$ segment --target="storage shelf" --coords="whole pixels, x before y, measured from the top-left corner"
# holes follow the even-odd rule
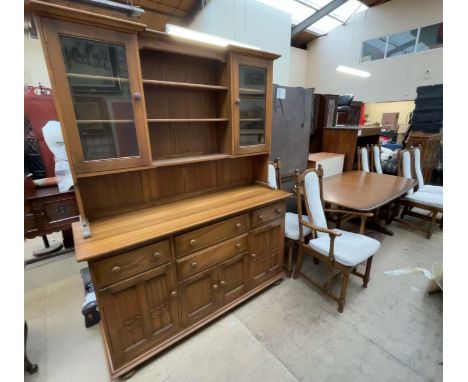
[[[67,73],[67,76],[71,78],[93,79],[96,80],[109,80],[116,81],[129,82],[128,78],[117,77],[107,76],[94,75],[90,75],[75,73]]]
[[[134,123],[134,120],[77,120],[76,122],[79,124],[95,124],[106,123],[123,124]]]
[[[175,87],[193,89],[216,90],[227,91],[228,89],[227,87],[223,86],[211,85],[205,84],[189,83],[169,81],[153,80],[146,80],[144,79],[142,84],[146,85],[166,87]]]
[[[198,118],[200,119],[193,118],[189,118],[187,119],[147,119],[148,123],[180,123],[189,122],[187,123],[193,122],[191,123],[200,122],[226,122],[230,120],[227,118]]]
[[[262,118],[242,118],[238,120],[241,122],[247,122],[260,121],[264,121],[264,119]]]
[[[174,158],[162,159],[157,160],[153,161],[153,166],[156,167],[172,166],[175,165],[191,163],[199,162],[216,160],[230,158],[232,155],[218,153],[216,154],[211,154],[192,156]]]
[[[242,94],[260,95],[264,95],[265,93],[265,91],[263,90],[254,89],[244,88],[239,88],[239,92],[242,96]]]

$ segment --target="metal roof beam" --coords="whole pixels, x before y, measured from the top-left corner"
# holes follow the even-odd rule
[[[294,27],[292,28],[291,37],[293,37],[307,28],[318,21],[343,4],[349,0],[334,0],[329,3],[310,16]]]

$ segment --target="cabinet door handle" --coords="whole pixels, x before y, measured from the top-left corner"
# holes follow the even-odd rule
[[[264,216],[263,218],[263,215],[258,215],[258,219],[261,220],[263,220]]]
[[[122,269],[118,266],[116,266],[112,268],[112,272],[115,274],[118,274],[121,270]]]
[[[242,248],[241,247],[241,245],[242,244],[239,243],[235,244],[235,247],[238,249]]]
[[[221,285],[225,285],[227,283],[223,280],[221,280],[220,283]]]
[[[160,252],[156,252],[153,254],[153,258],[158,258],[162,255],[161,254]]]
[[[189,246],[194,246],[196,244],[196,240],[194,239],[193,239],[189,241]]]
[[[257,255],[254,253],[252,253],[251,256],[252,258],[256,258]]]
[[[141,98],[141,93],[139,92],[135,92],[133,95],[134,100],[138,101],[141,100],[142,96]]]
[[[218,289],[218,285],[217,284],[213,284],[213,286],[212,286],[214,290],[217,290]]]
[[[239,105],[241,102],[240,98],[236,98],[235,100],[235,104]]]
[[[198,266],[197,262],[192,262],[191,264],[192,268],[194,268]]]
[[[237,228],[241,228],[242,224],[240,223],[236,223],[235,227]]]
[[[171,294],[173,297],[177,296],[177,291],[172,291]]]
[[[279,215],[281,213],[282,209],[280,208],[276,208],[276,211]]]

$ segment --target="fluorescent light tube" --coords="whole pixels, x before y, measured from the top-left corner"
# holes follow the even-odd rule
[[[339,65],[336,69],[336,71],[348,74],[366,78],[371,76],[371,74],[369,72],[363,71],[345,66]]]
[[[250,49],[261,50],[258,47],[222,38],[208,34],[185,28],[170,24],[166,24],[166,33],[179,37],[195,41],[197,41],[224,47],[231,45],[248,48]]]

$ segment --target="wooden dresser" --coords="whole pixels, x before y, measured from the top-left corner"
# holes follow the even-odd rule
[[[72,224],[77,260],[88,262],[101,314],[101,326],[111,379],[117,378],[283,277],[284,220],[286,192],[269,188],[267,182],[267,168],[271,144],[272,62],[278,55],[238,46],[219,47],[186,40],[148,29],[142,23],[32,0],[28,3],[41,39],[51,79],[53,93],[72,170],[81,222]]]

